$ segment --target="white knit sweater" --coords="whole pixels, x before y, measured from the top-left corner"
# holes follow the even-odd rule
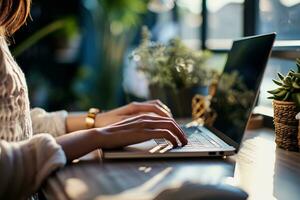
[[[4,38],[0,36],[0,140],[0,199],[24,199],[34,192],[40,185],[43,180],[54,170],[62,166],[66,163],[66,159],[61,147],[57,144],[52,136],[57,136],[65,133],[65,119],[68,113],[64,111],[48,113],[39,108],[34,109],[30,111],[27,87],[25,78],[23,73],[16,63],[11,54]],[[50,133],[48,134],[39,134],[37,133]],[[38,134],[38,135],[33,137],[31,136]]]

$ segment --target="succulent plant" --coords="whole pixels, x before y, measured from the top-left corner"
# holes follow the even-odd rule
[[[273,80],[274,83],[279,86],[277,89],[271,90],[267,92],[273,95],[267,98],[272,99],[283,101],[286,101],[295,102],[299,109],[300,107],[300,58],[296,59],[297,71],[296,73],[294,70],[290,70],[287,74],[286,76],[285,76],[280,73],[278,73],[279,80]]]

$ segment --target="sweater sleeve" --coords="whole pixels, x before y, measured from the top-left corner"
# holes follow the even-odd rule
[[[31,110],[31,115],[33,131],[33,134],[45,133],[49,133],[55,137],[62,135],[66,133],[66,118],[68,114],[66,111],[49,112],[49,113],[44,110],[40,108],[35,108]]]
[[[61,147],[56,142],[52,136],[48,134],[39,134],[27,141],[15,143],[9,143],[4,141],[0,141],[0,199],[24,199],[28,197],[36,191],[44,180],[48,176],[55,170],[65,165],[66,161],[65,155]]]

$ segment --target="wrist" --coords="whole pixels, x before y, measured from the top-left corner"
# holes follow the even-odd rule
[[[101,112],[100,109],[96,108],[90,108],[85,119],[85,125],[87,129],[95,128],[96,126],[96,118],[97,114],[99,114]]]
[[[89,135],[88,137],[92,144],[94,150],[97,149],[102,148],[103,142],[103,135],[101,130],[98,129],[100,128],[94,128],[86,130],[88,135]]]
[[[94,139],[98,145],[98,148],[102,148],[105,149],[109,148],[111,143],[112,143],[112,140],[109,133],[109,129],[105,128],[95,128],[94,130],[93,128]]]
[[[98,113],[95,118],[95,128],[98,128],[103,126],[101,121],[103,120],[101,120],[102,116],[103,113]]]

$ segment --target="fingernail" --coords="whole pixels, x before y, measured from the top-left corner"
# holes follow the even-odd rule
[[[158,152],[160,153],[164,153],[170,150],[175,146],[173,145],[169,145],[163,149]]]

